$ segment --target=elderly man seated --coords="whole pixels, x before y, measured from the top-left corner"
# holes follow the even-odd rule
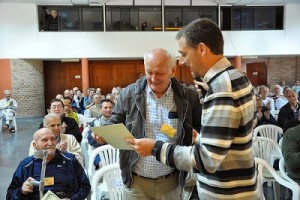
[[[2,120],[2,115],[3,115],[6,121],[4,127],[6,129],[8,129],[10,126],[11,122],[15,116],[15,112],[18,106],[16,100],[12,99],[11,96],[11,91],[9,90],[4,90],[4,94],[5,98],[1,99],[0,102],[0,120]],[[13,124],[11,127],[11,131],[14,132],[15,130],[15,128]]]
[[[80,146],[76,139],[73,135],[67,134],[63,134],[62,132],[63,127],[61,125],[60,117],[53,113],[52,113],[45,115],[43,122],[44,127],[48,128],[52,131],[55,136],[56,142],[56,148],[60,150],[62,152],[68,152],[74,154],[78,161],[83,165],[83,157]],[[35,149],[33,145],[34,141],[32,141],[32,142],[29,149],[29,156],[33,155],[36,150]]]
[[[84,200],[87,197],[91,188],[88,178],[84,170],[73,154],[66,152],[62,152],[56,149],[56,145],[55,136],[51,130],[47,128],[41,128],[34,135],[34,140],[33,145],[36,150],[47,150],[48,154],[47,159],[47,163],[45,172],[44,187],[44,194],[49,190],[56,194],[59,198]],[[39,191],[39,187],[33,186],[32,180],[40,181],[42,166],[42,160],[33,156],[29,156],[21,161],[14,174],[11,182],[7,190],[6,199],[27,199],[36,200],[40,199]]]

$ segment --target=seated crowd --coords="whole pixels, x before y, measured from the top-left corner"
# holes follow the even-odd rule
[[[120,88],[114,88],[111,94],[107,95],[108,98],[101,94],[101,88],[94,89],[90,88],[87,92],[87,96],[83,98],[79,89],[74,90],[64,90],[64,96],[57,94],[56,98],[51,100],[48,111],[48,114],[44,116],[43,120],[33,137],[33,141],[28,145],[29,149],[28,157],[22,160],[16,170],[7,191],[6,199],[40,199],[40,195],[45,195],[49,190],[62,199],[86,199],[90,193],[91,189],[90,181],[87,176],[86,171],[87,166],[84,166],[84,159],[80,144],[82,140],[82,135],[80,129],[80,117],[94,118],[90,126],[97,126],[104,125],[106,120],[110,117],[118,95]],[[10,97],[12,91],[4,90],[5,98],[0,101],[0,105],[1,111],[7,112],[7,110],[15,111],[17,107],[16,101]],[[43,159],[37,156],[41,152],[47,152],[44,159],[47,160],[43,182],[42,179]],[[5,112],[5,128],[10,127],[10,119]],[[99,166],[100,158],[98,156],[96,165],[98,170]],[[41,184],[44,187],[43,194],[40,193]],[[89,141],[92,141],[91,131],[89,134]]]
[[[42,161],[34,156],[37,151],[47,151],[47,166],[45,174],[46,178],[44,192],[50,190],[61,198],[78,199],[84,199],[88,197],[91,187],[85,171],[84,160],[80,145],[82,138],[80,127],[80,119],[84,118],[94,118],[90,125],[92,127],[107,125],[107,121],[111,118],[113,108],[117,101],[121,88],[116,86],[111,93],[104,96],[101,92],[101,88],[89,88],[86,92],[85,98],[77,86],[71,90],[66,89],[63,95],[59,94],[50,103],[49,112],[44,118],[39,128],[33,136],[33,140],[29,145],[29,156],[21,161],[14,174],[7,191],[6,199],[39,199],[39,194],[38,187],[34,187],[33,180],[39,181],[41,177]],[[268,87],[263,85],[256,88],[256,117],[254,121],[253,128],[266,124],[272,124],[283,128],[284,138],[282,144],[282,152],[286,162],[287,171],[290,176],[300,183],[300,175],[297,167],[300,162],[300,152],[299,147],[300,117],[299,113],[300,105],[298,101],[298,94],[300,90],[300,82],[296,82],[296,85],[292,87],[277,85],[274,86],[274,92],[270,93]],[[1,111],[16,110],[17,104],[15,100],[10,97],[11,91],[5,90],[5,98],[0,101],[0,107]],[[107,143],[99,138],[92,131],[88,131],[87,139],[92,149],[96,148]],[[97,170],[101,167],[100,157],[98,155],[93,163]],[[9,116],[6,117],[5,129],[10,127]]]
[[[283,136],[281,146],[282,155],[284,159],[287,175],[300,184],[300,175],[299,171],[300,157],[300,147],[299,143],[300,139],[300,113],[300,100],[299,96],[300,88],[300,81],[296,81],[292,87],[287,86],[275,85],[273,94],[269,94],[269,88],[263,85],[256,88],[256,95],[257,111],[255,123],[253,128],[265,124],[272,124],[281,127],[283,131]],[[284,198],[290,199],[291,190]],[[272,113],[279,116],[273,116]]]

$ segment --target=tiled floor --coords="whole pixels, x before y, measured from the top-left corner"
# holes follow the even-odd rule
[[[18,118],[17,120],[18,130],[14,133],[10,133],[6,130],[0,131],[0,180],[1,178],[0,185],[0,200],[5,199],[6,192],[7,188],[11,181],[12,176],[16,168],[20,161],[28,155],[29,145],[32,140],[32,136],[39,126],[39,125],[42,120],[41,116],[36,118]],[[273,193],[271,187],[264,187],[265,194],[267,194],[266,200],[270,200],[273,199]],[[282,189],[281,195],[283,200],[284,193]]]

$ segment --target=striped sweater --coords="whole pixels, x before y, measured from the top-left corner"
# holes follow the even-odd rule
[[[194,146],[190,147],[185,147],[166,143],[159,145],[160,152],[156,154],[157,159],[163,163],[182,170],[196,172],[198,179],[198,192],[200,199],[229,199],[227,200],[239,199],[248,200],[261,199],[262,195],[261,188],[257,183],[257,179],[253,155],[252,144],[252,125],[255,108],[255,99],[252,86],[245,75],[237,69],[230,67],[230,62],[225,58],[222,59],[212,66],[205,76],[204,81],[210,86],[204,100],[201,120],[202,128]]]

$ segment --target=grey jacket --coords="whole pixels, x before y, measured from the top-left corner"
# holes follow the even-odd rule
[[[111,123],[123,123],[135,138],[145,138],[146,110],[146,100],[144,93],[147,83],[145,77],[142,77],[134,83],[121,90],[118,101],[113,110],[111,121]],[[198,93],[195,91],[181,84],[174,78],[172,78],[172,88],[174,92],[174,99],[178,114],[178,125],[177,130],[180,135],[180,139],[177,143],[184,146],[190,146],[192,143],[192,132],[193,128],[199,132],[201,124],[201,107]],[[120,153],[120,166],[122,173],[122,178],[125,185],[130,187],[132,183],[132,170],[133,164],[138,160],[138,155],[135,151],[121,150]],[[187,172],[180,171],[180,183],[183,188],[184,185],[184,180]]]

